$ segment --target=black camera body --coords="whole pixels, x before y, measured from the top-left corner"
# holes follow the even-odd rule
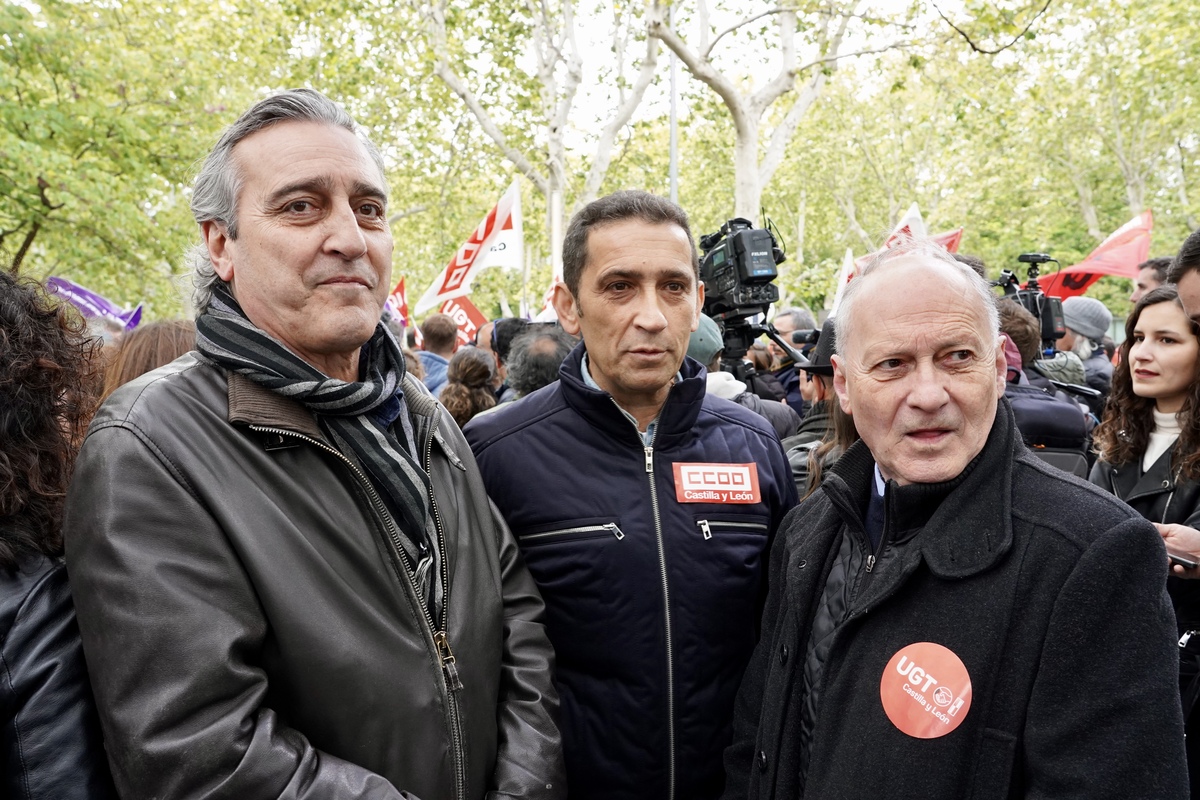
[[[1018,256],[1018,262],[1028,264],[1026,288],[1020,289],[1019,280],[1013,271],[1005,269],[994,285],[1004,288],[1004,298],[1014,300],[1032,314],[1039,321],[1043,355],[1051,355],[1056,349],[1056,342],[1066,334],[1061,299],[1045,295],[1040,288],[1037,281],[1041,264],[1053,261],[1057,263],[1051,256],[1041,253],[1026,253]]]
[[[766,313],[770,305],[778,300],[779,292],[774,282],[778,276],[777,267],[785,258],[770,229],[754,229],[751,222],[743,218],[734,218],[725,223],[718,232],[700,237],[700,247],[704,254],[700,266],[700,277],[705,285],[705,313],[712,317],[732,321]]]
[[[778,276],[777,266],[786,258],[773,233],[768,228],[755,228],[749,220],[742,218],[729,219],[717,232],[700,237],[700,248],[703,254],[700,265],[700,277],[705,287],[704,312],[722,326],[724,354],[721,367],[741,379],[747,375],[749,367],[741,360],[755,340],[765,332],[779,343],[778,335],[771,326],[751,324],[749,318],[765,314],[779,298],[779,291],[774,282]]]

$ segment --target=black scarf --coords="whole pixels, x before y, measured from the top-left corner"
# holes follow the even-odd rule
[[[393,336],[380,324],[361,353],[363,380],[347,382],[326,376],[255,325],[247,317],[226,286],[219,283],[206,310],[197,321],[197,349],[223,368],[243,375],[263,387],[306,406],[338,450],[363,469],[398,523],[404,548],[415,567],[418,586],[429,599],[427,575],[432,562],[427,525],[430,517],[428,475],[400,439],[393,433],[392,424],[403,410],[403,395],[400,389],[405,372],[403,355]]]

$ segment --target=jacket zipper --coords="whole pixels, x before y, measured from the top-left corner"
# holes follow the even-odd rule
[[[1166,504],[1163,511],[1161,522],[1165,524],[1171,503],[1175,492],[1175,488],[1177,485],[1182,472],[1182,467],[1176,473],[1172,485],[1171,491],[1168,496]]]
[[[753,529],[767,530],[768,526],[762,523],[733,522],[723,521],[710,521],[706,519],[697,520],[697,525],[700,529],[705,540],[709,540],[713,537],[712,530],[712,525],[734,528]]]
[[[654,474],[652,438],[651,444],[644,445],[645,469],[649,479],[653,515],[660,561],[664,605],[666,649],[668,718],[668,800],[674,800],[676,779],[675,768],[674,682],[673,677],[673,649],[668,577],[661,520]]]
[[[446,684],[453,746],[452,758],[455,774],[455,795],[461,800],[466,796],[466,780],[463,750],[460,712],[456,692],[463,687],[449,641],[446,623],[448,613],[450,588],[447,551],[444,530],[432,487],[432,444],[436,429],[436,418],[425,442],[424,465],[426,474],[430,481],[429,492],[432,512],[439,542],[443,592],[441,611],[441,625],[434,637]],[[426,604],[422,604],[426,618],[432,625],[432,618]]]
[[[581,533],[603,531],[610,531],[618,541],[624,539],[625,535],[616,523],[606,523],[608,524],[580,526],[518,536],[519,541],[530,541],[550,537],[575,533]]]
[[[455,767],[455,793],[457,798],[465,797],[465,778],[461,754],[461,728],[455,692],[463,687],[444,627],[449,600],[448,568],[444,532],[433,494],[431,481],[429,494],[439,542],[443,592],[442,615],[443,629],[437,629],[427,603],[419,602],[428,632],[441,666],[450,710],[450,726],[454,751],[452,755]],[[251,430],[299,439],[328,453],[346,464],[366,491],[373,507],[384,522],[388,536],[405,570],[405,577],[419,601],[421,597],[412,576],[415,570],[401,544],[398,528],[374,487],[354,462],[336,449],[317,439],[288,429],[256,425],[249,425]],[[432,431],[426,443],[425,471],[431,479]]]

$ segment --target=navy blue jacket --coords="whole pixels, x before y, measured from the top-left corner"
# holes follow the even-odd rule
[[[581,373],[582,344],[564,362],[558,382],[468,424],[466,432],[490,495],[513,530],[546,603],[549,635],[556,651],[569,793],[573,799],[700,800],[720,796],[724,782],[720,755],[730,741],[733,699],[755,642],[765,591],[765,562],[773,532],[797,499],[789,467],[777,437],[764,419],[729,401],[705,395],[705,368],[687,358],[661,412],[652,446],[645,448],[636,428],[607,393],[586,387]],[[749,504],[683,503],[676,500],[675,465],[691,462],[754,464],[762,500]]]

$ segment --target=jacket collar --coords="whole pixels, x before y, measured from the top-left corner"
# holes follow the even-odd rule
[[[590,388],[584,383],[581,364],[587,347],[581,342],[571,352],[561,366],[559,375],[562,394],[568,405],[597,428],[616,438],[631,438],[641,443],[635,428],[623,414],[610,394],[604,391]],[[706,385],[706,369],[693,359],[685,357],[680,369],[683,379],[673,385],[659,414],[654,443],[655,449],[666,449],[684,442],[690,435],[704,400]]]
[[[1008,400],[1000,399],[992,429],[982,451],[959,476],[942,484],[916,484],[900,487],[888,482],[889,522],[897,532],[918,531],[915,543],[933,573],[944,578],[963,578],[985,571],[999,561],[1010,549],[1012,542],[1011,498],[1014,462],[1023,445],[1014,435],[1015,423]],[[849,512],[857,513],[855,523],[861,527],[873,478],[874,458],[864,442],[860,441],[851,447],[828,474],[825,484],[832,500],[845,516]]]
[[[1171,470],[1171,461],[1174,445],[1162,453],[1158,459],[1143,474],[1137,461],[1110,467],[1114,493],[1126,502],[1147,496],[1175,490],[1175,476]]]
[[[263,387],[241,374],[228,372],[228,419],[231,424],[253,425],[278,428],[298,433],[325,442],[325,437],[313,415],[301,404]],[[406,374],[403,383],[404,399],[410,414],[428,418],[436,415],[438,403],[424,387],[410,375]]]

